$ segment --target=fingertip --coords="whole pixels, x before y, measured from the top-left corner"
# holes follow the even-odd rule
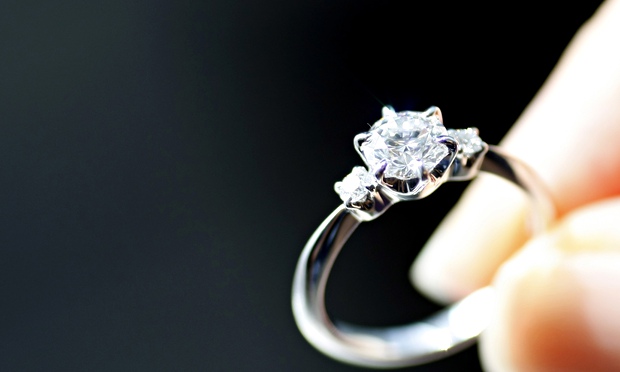
[[[480,349],[482,363],[487,371],[620,371],[620,319],[617,315],[620,311],[620,252],[582,252],[567,256],[553,248],[553,238],[547,236],[529,243],[526,249],[502,268],[494,284],[497,294],[497,309],[488,327],[481,336]]]

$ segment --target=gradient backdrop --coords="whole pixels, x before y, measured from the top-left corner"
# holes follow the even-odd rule
[[[600,1],[547,2],[544,7],[533,1],[496,4],[438,1],[244,1],[206,0],[4,1],[0,5],[0,241],[0,371],[363,371],[325,358],[304,341],[294,323],[290,308],[290,286],[297,257],[310,234],[339,202],[332,185],[361,161],[352,146],[352,138],[380,117],[380,108],[387,103],[399,110],[423,110],[434,104],[442,109],[447,127],[477,126],[488,143],[498,142],[541,85],[575,30],[590,16]],[[423,242],[465,185],[449,183],[427,200],[397,205],[381,219],[362,226],[337,260],[327,293],[328,309],[335,317],[367,324],[391,324],[414,320],[439,308],[419,295],[408,282],[407,270]],[[408,371],[476,370],[480,368],[475,346],[449,359]]]

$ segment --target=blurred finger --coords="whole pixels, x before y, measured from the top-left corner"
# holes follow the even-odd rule
[[[620,135],[620,73],[620,46],[617,41],[620,34],[620,0],[605,2],[595,15],[578,32],[547,81],[501,144],[504,150],[530,165],[541,177],[557,206],[560,215],[584,204],[620,193],[620,147],[616,142]],[[490,176],[477,179],[433,235],[412,267],[411,276],[415,285],[427,295],[440,301],[451,302],[489,283],[499,265],[525,243],[527,236],[522,220],[527,206],[525,198],[506,183]]]
[[[529,242],[523,250],[501,268],[494,284],[498,297],[498,303],[494,318],[481,338],[481,358],[487,371],[620,371],[620,259],[620,232],[616,221],[620,221],[620,198],[612,200],[601,202],[570,214],[552,232]]]

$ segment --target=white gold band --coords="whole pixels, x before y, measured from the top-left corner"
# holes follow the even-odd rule
[[[324,302],[325,289],[331,268],[342,247],[361,222],[372,220],[380,215],[395,202],[415,199],[429,195],[415,185],[415,193],[399,194],[382,182],[386,171],[384,162],[379,172],[365,159],[372,173],[377,176],[378,184],[374,186],[365,185],[369,191],[366,197],[358,196],[357,204],[350,199],[340,206],[321,224],[308,241],[299,259],[294,277],[292,292],[292,309],[298,327],[309,343],[328,356],[346,363],[365,367],[382,368],[392,368],[416,365],[443,358],[472,344],[486,326],[493,299],[493,290],[489,287],[478,290],[459,302],[419,322],[392,327],[376,328],[348,324],[328,317]],[[544,230],[553,217],[554,211],[551,203],[536,176],[524,164],[502,153],[498,147],[485,145],[484,150],[480,150],[474,162],[453,156],[453,160],[440,174],[440,178],[430,178],[436,182],[433,189],[445,181],[471,179],[481,171],[497,175],[514,183],[527,193],[531,201],[530,226],[533,234]]]

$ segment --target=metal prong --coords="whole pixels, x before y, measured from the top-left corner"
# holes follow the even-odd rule
[[[377,180],[381,183],[385,183],[385,171],[387,167],[388,162],[385,160],[380,163],[379,168],[378,167],[375,171],[374,169],[374,175]]]
[[[354,145],[356,149],[360,149],[362,144],[367,141],[367,139],[372,135],[368,132],[364,132],[357,134],[354,138]]]
[[[458,143],[452,136],[446,135],[442,135],[437,137],[437,142],[446,145],[451,154],[456,154],[458,151]]]
[[[443,123],[443,119],[441,111],[438,107],[434,106],[430,106],[425,112],[424,110],[424,116],[429,117],[434,117],[438,119],[441,123]]]
[[[371,135],[371,134],[367,132],[357,134],[354,138],[354,147],[358,153],[363,159],[365,157],[364,156],[361,150],[361,146]]]
[[[382,108],[382,116],[385,117],[395,117],[396,115],[396,113],[393,107],[388,105],[387,105]]]

